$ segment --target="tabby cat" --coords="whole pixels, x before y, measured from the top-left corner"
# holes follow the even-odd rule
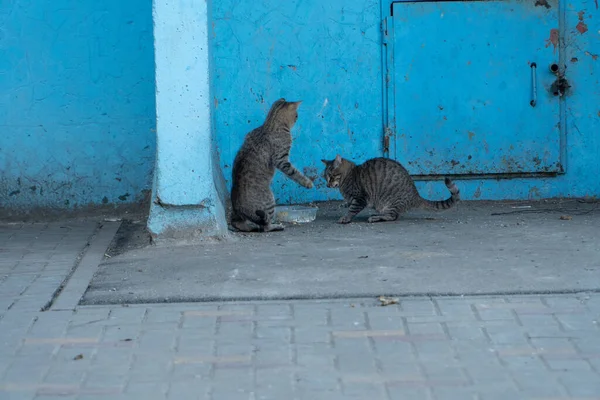
[[[283,230],[283,225],[271,223],[274,212],[275,200],[270,186],[277,168],[297,183],[309,189],[313,187],[313,182],[292,165],[289,160],[289,154],[292,143],[291,130],[298,118],[298,107],[302,101],[288,102],[283,98],[279,98],[272,106],[262,126],[251,131],[246,137],[242,146],[236,156],[233,164],[231,197],[232,203],[231,225],[236,229],[247,232],[254,231],[261,231],[265,232]]]
[[[379,213],[368,218],[368,222],[393,221],[400,215],[412,208],[423,208],[433,210],[444,210],[453,207],[460,199],[459,190],[449,178],[445,178],[445,184],[451,193],[451,197],[442,201],[432,201],[424,199],[419,195],[413,180],[406,169],[399,163],[393,160],[385,158],[374,158],[358,165],[337,155],[334,160],[321,160],[326,165],[324,176],[327,182],[327,187],[339,189],[344,198],[348,203],[348,212],[338,222],[342,224],[350,223],[353,218],[367,206],[372,207]]]

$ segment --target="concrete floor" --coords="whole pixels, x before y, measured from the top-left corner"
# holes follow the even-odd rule
[[[148,248],[143,221],[124,223],[96,220],[33,224],[0,224],[0,399],[15,400],[71,399],[160,400],[248,400],[265,399],[326,400],[367,399],[372,400],[427,399],[431,400],[598,399],[600,392],[600,293],[588,293],[488,296],[404,297],[384,308],[375,297],[341,299],[77,306],[98,266],[108,253],[113,264],[102,264],[101,274],[116,283],[114,292],[106,282],[107,302],[117,302],[126,293],[130,278],[137,274],[131,287],[142,295],[171,295],[181,288],[186,295],[240,296],[248,285],[251,296],[275,293],[303,296],[369,289],[393,282],[399,294],[429,283],[447,289],[458,283],[475,286],[468,277],[485,277],[491,269],[496,275],[474,283],[506,285],[501,270],[512,272],[518,284],[529,279],[541,288],[598,287],[593,257],[597,257],[597,205],[536,203],[529,209],[516,209],[511,205],[469,205],[430,221],[424,213],[393,224],[374,226],[359,223],[342,227],[333,223],[340,210],[327,205],[317,223],[293,227],[281,234],[240,236],[233,242],[192,247]],[[515,255],[529,253],[539,267],[527,277],[529,259]],[[97,277],[87,297],[101,293]],[[204,279],[225,270],[225,280]],[[570,279],[546,280],[554,272]],[[494,215],[490,213],[516,211],[520,214]],[[473,260],[480,255],[488,257],[478,264]],[[424,280],[414,277],[420,267]],[[560,220],[560,215],[571,215],[572,219]],[[282,280],[298,279],[297,285]],[[537,239],[539,231],[549,236]]]
[[[120,247],[129,249],[104,261],[92,281],[82,304],[106,304],[193,301],[370,297],[381,295],[444,295],[558,293],[596,290],[600,289],[600,204],[570,200],[533,202],[463,202],[456,209],[441,213],[412,212],[396,222],[372,224],[365,222],[369,213],[365,211],[350,225],[340,225],[335,222],[346,211],[337,203],[321,203],[317,219],[314,223],[287,226],[286,231],[264,234],[235,234],[230,241],[183,246],[130,246],[126,237],[122,237]]]

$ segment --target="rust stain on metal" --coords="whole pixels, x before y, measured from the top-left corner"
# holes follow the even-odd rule
[[[470,131],[468,131],[468,134],[469,140],[472,140],[475,135],[475,133]]]
[[[218,98],[215,97],[214,100],[215,109],[217,109],[219,104]]]
[[[584,34],[588,29],[586,24],[582,21],[581,21],[577,24],[576,29],[582,34]]]
[[[538,6],[542,6],[548,9],[552,8],[551,7],[547,0],[536,0],[535,2],[535,6],[538,7]]]
[[[578,62],[578,58],[574,57],[572,59],[571,57],[571,62],[574,63]]]
[[[578,14],[579,22],[576,27],[577,30],[582,34],[583,34],[588,31],[588,28],[586,23],[585,25],[584,19],[585,11],[579,11]]]
[[[480,198],[481,194],[481,187],[477,187],[477,188],[474,193],[474,198]]]
[[[554,48],[554,52],[555,52],[558,45],[559,39],[559,30],[555,28],[554,28],[550,30],[549,38],[547,39],[546,40],[546,46],[544,47],[548,48],[552,44]]]
[[[583,34],[587,32],[587,26],[584,21],[579,21],[579,22],[575,28],[576,29],[583,35]]]

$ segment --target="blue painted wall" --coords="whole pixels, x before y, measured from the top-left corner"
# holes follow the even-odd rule
[[[360,160],[381,154],[383,122],[381,68],[380,2],[372,0],[309,0],[248,2],[240,0],[212,1],[213,100],[215,128],[225,177],[230,185],[232,162],[246,134],[262,123],[271,104],[281,96],[289,100],[303,100],[299,110],[299,119],[293,131],[294,140],[290,160],[309,176],[321,175],[321,158],[334,158],[337,152]],[[335,192],[327,190],[322,179],[315,182],[318,189],[306,190],[278,173],[274,185],[277,200],[281,202],[305,202],[337,197]]]
[[[212,13],[213,57],[212,76],[215,129],[224,173],[229,185],[231,177],[231,163],[247,132],[261,124],[271,103],[282,96],[290,100],[304,99],[295,130],[291,161],[310,175],[322,174],[321,158],[332,158],[337,153],[360,162],[372,157],[383,155],[382,139],[386,107],[380,24],[383,18],[390,15],[390,0],[335,0],[327,1],[307,0],[247,2],[239,0],[211,1]],[[576,0],[561,3],[564,13],[564,26],[560,27],[564,36],[568,78],[573,86],[570,94],[564,103],[566,119],[566,174],[551,178],[523,178],[506,180],[486,179],[458,180],[465,199],[534,199],[548,197],[600,196],[600,101],[599,67],[600,41],[600,12],[594,0]],[[339,198],[338,192],[326,188],[321,178],[316,183],[316,189],[311,191],[301,188],[277,174],[274,189],[278,202],[291,203]],[[440,181],[420,181],[417,185],[425,197],[447,197],[447,191]]]
[[[155,158],[155,95],[151,0],[83,0],[75,2],[68,0],[41,1],[27,0],[3,0],[0,7],[0,206],[18,210],[39,207],[71,208],[93,204],[139,202],[150,188]]]

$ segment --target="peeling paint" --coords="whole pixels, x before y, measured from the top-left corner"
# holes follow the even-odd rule
[[[552,8],[551,7],[547,0],[536,0],[535,2],[535,6],[537,7],[542,6],[548,9]]]
[[[549,38],[546,41],[546,46],[544,47],[548,48],[551,44],[554,48],[554,52],[556,52],[559,40],[559,30],[555,28],[554,28],[550,30]]]
[[[583,53],[587,56],[590,56],[594,61],[598,59],[598,54],[594,54],[589,52],[590,51],[586,51]]]
[[[583,34],[588,31],[588,28],[586,24],[582,21],[581,21],[577,24],[576,29],[582,34]]]
[[[584,21],[585,10],[584,12],[583,10],[578,12],[578,16],[579,22],[576,26],[577,31],[581,34],[583,34],[588,31],[588,29],[587,25]]]

